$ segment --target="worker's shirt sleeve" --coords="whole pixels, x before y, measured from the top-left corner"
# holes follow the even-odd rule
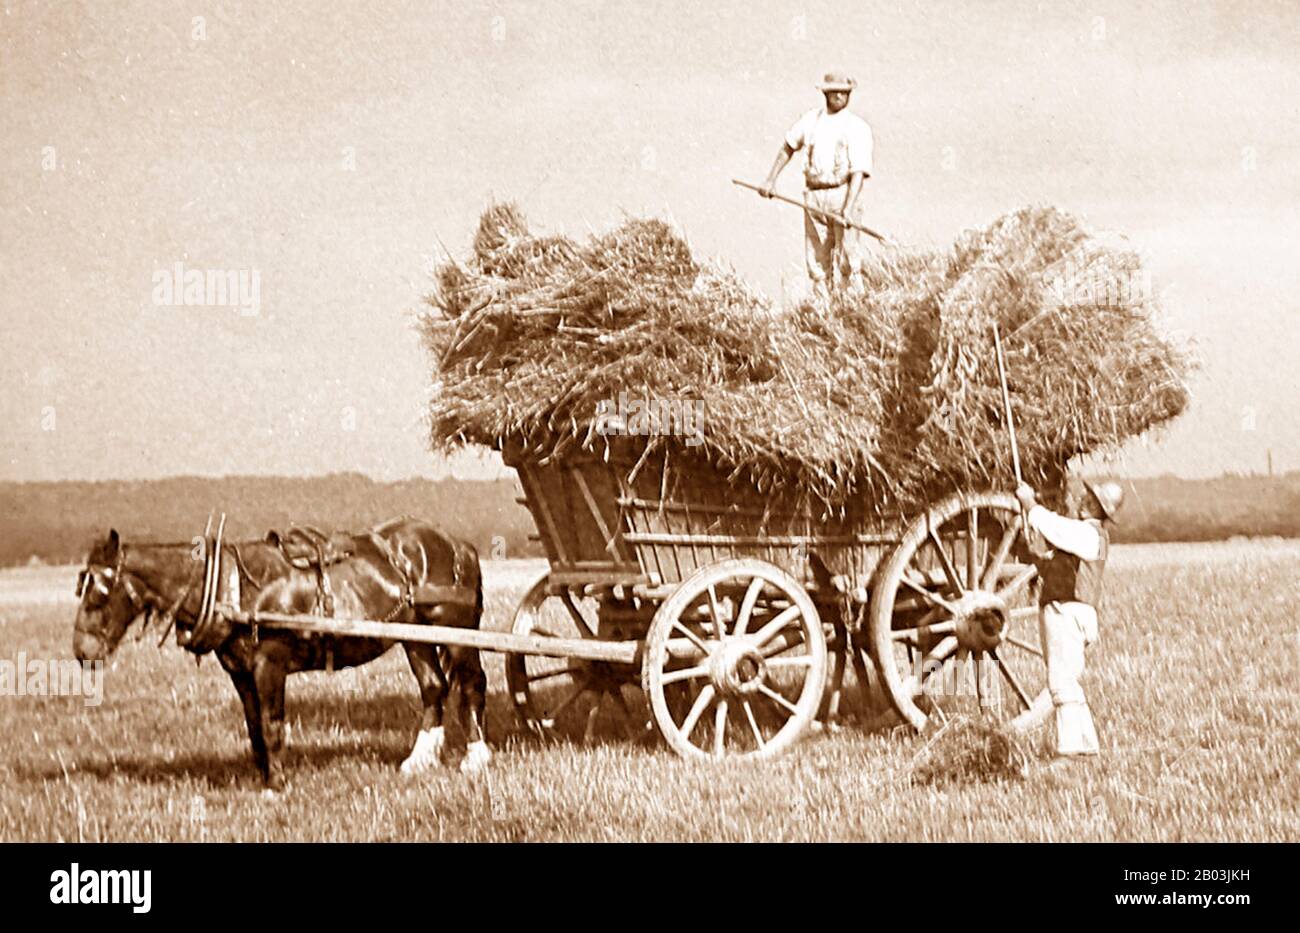
[[[804,147],[807,143],[815,125],[817,111],[811,110],[801,116],[789,130],[784,137],[785,145],[791,149],[797,151]]]
[[[1095,560],[1100,556],[1101,542],[1100,533],[1095,525],[1085,521],[1069,518],[1055,513],[1040,505],[1035,505],[1029,512],[1027,518],[1031,527],[1038,532],[1056,549],[1065,551],[1087,561]]]
[[[874,142],[870,126],[862,119],[854,119],[847,129],[845,144],[849,174],[860,173],[868,177],[872,175]]]

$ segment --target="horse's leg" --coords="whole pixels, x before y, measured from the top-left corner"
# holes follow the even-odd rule
[[[254,661],[253,675],[262,712],[262,732],[266,747],[265,785],[269,791],[280,791],[285,787],[285,781],[281,757],[284,741],[285,685],[289,663],[290,647],[282,643],[268,641],[259,645]]]
[[[486,740],[485,724],[486,676],[481,665],[479,650],[466,647],[453,647],[448,649],[448,659],[454,681],[459,688],[458,718],[467,741],[466,755],[461,764],[461,771],[471,772],[483,768],[491,760],[491,753]]]
[[[437,658],[435,646],[421,643],[403,643],[411,669],[418,682],[423,706],[423,710],[419,732],[412,750],[401,766],[401,771],[406,774],[417,773],[440,763],[440,759],[445,740],[443,720],[446,692],[446,682]]]
[[[255,765],[265,781],[267,774],[267,751],[262,729],[261,709],[256,685],[250,672],[239,670],[229,670],[228,672],[241,700],[243,707]]]

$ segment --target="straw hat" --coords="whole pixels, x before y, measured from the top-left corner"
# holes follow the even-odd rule
[[[825,74],[821,82],[817,85],[817,89],[823,92],[840,91],[850,92],[856,88],[856,81],[844,72],[833,71]]]
[[[1124,495],[1123,488],[1116,482],[1092,483],[1085,481],[1084,486],[1098,503],[1109,520],[1114,521],[1123,501]]]

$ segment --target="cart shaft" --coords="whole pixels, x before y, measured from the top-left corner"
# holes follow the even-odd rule
[[[237,623],[271,629],[281,629],[341,637],[370,638],[393,642],[417,642],[483,649],[493,651],[630,664],[638,662],[639,643],[632,641],[611,641],[560,638],[435,625],[426,625],[310,615],[237,611],[221,606],[223,615]]]

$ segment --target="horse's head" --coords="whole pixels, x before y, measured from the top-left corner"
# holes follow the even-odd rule
[[[91,549],[85,566],[78,575],[77,593],[81,598],[75,621],[73,646],[75,658],[82,661],[102,661],[114,652],[130,624],[146,610],[131,582],[123,579],[123,564],[125,552],[117,531],[113,528],[104,539],[95,543]]]

